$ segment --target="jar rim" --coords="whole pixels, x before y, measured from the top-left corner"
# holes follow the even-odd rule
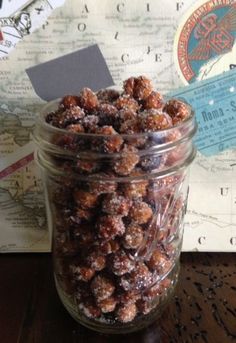
[[[62,98],[57,98],[57,99],[47,102],[41,109],[36,120],[41,126],[47,128],[55,133],[66,134],[70,134],[76,137],[85,138],[85,137],[90,138],[110,138],[114,137],[118,135],[124,139],[128,139],[132,138],[137,139],[147,137],[151,137],[158,134],[166,134],[171,132],[177,129],[182,129],[187,126],[195,120],[195,112],[192,108],[191,105],[181,99],[181,101],[185,103],[188,106],[190,115],[184,120],[179,123],[172,126],[171,127],[156,131],[149,131],[140,133],[124,134],[117,133],[109,135],[104,134],[96,133],[71,132],[63,128],[59,128],[50,124],[45,121],[45,116],[49,113],[48,109],[53,105],[58,105]],[[180,100],[180,99],[169,97],[171,98],[165,97],[165,99]],[[56,110],[59,107],[55,107]]]

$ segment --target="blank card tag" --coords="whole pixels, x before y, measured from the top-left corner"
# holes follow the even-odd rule
[[[36,93],[44,100],[49,101],[63,96],[66,94],[78,94],[83,87],[89,87],[94,91],[114,85],[114,83],[104,58],[98,46],[99,45],[94,45],[63,56],[27,69],[25,69]]]

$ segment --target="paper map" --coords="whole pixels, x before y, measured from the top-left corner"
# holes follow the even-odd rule
[[[162,92],[167,92],[183,85],[174,65],[173,43],[179,20],[196,1],[191,0],[179,1],[168,0],[162,1],[153,0],[142,2],[138,0],[128,1],[101,0],[97,1],[92,0],[82,1],[78,0],[54,1],[36,0],[26,4],[31,10],[31,27],[27,33],[16,40],[8,34],[2,18],[15,18],[20,15],[17,8],[14,14],[5,12],[2,16],[0,8],[0,23],[5,41],[0,42],[0,50],[6,51],[0,55],[0,169],[0,252],[29,251],[50,251],[50,246],[48,236],[40,175],[32,158],[33,147],[31,143],[31,134],[33,127],[33,121],[38,104],[42,103],[34,91],[25,71],[27,68],[88,46],[92,44],[98,44],[106,60],[115,82],[119,88],[123,80],[131,75],[144,74],[153,79],[156,87]],[[186,221],[183,250],[222,251],[236,251],[236,187],[235,183],[236,157],[236,150],[226,150],[225,152],[210,157],[198,156],[191,169],[189,204]],[[42,14],[42,10],[37,15],[37,9],[46,9],[47,15]]]

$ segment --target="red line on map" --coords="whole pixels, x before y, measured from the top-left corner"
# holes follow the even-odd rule
[[[0,41],[3,41],[4,39],[3,34],[0,28]]]
[[[0,179],[1,179],[10,175],[19,169],[25,166],[34,159],[34,153],[32,153],[19,160],[13,164],[4,169],[0,172]]]

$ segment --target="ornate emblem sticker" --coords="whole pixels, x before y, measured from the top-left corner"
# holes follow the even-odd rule
[[[236,1],[224,0],[211,0],[198,3],[188,10],[179,27],[175,39],[174,48],[175,60],[179,74],[185,83],[190,83],[208,78],[233,68],[236,67]]]

